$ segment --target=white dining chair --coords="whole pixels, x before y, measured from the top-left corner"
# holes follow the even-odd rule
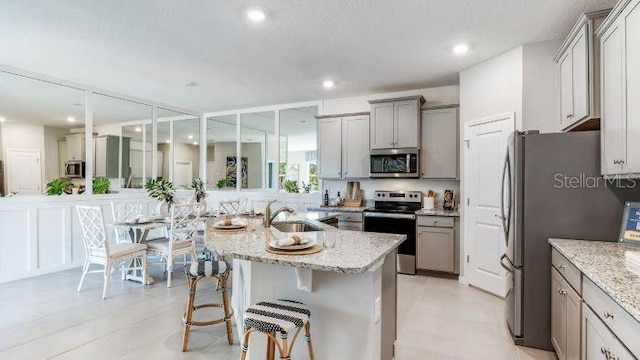
[[[248,200],[247,198],[241,198],[237,199],[233,199],[223,200],[219,202],[218,211],[218,215],[236,216],[246,211]]]
[[[112,215],[115,223],[121,223],[130,221],[136,218],[145,217],[145,211],[144,202],[111,201]],[[125,228],[115,228],[116,241],[119,243],[122,242],[135,242],[130,235],[130,231]]]
[[[147,254],[160,257],[166,266],[167,278],[167,287],[171,287],[171,282],[174,260],[175,257],[182,255],[191,255],[191,259],[197,259],[195,245],[198,235],[198,226],[202,220],[199,215],[203,205],[197,204],[176,204],[172,205],[171,210],[169,236],[166,238],[146,241],[148,247]]]
[[[105,223],[101,207],[97,206],[76,206],[77,213],[79,218],[83,236],[82,238],[85,250],[85,257],[83,271],[77,291],[80,291],[87,273],[92,272],[100,272],[100,270],[95,270],[89,271],[91,264],[103,265],[104,281],[102,298],[105,299],[107,295],[109,284],[109,279],[112,271],[115,264],[128,264],[132,259],[140,258],[143,270],[142,273],[146,275],[146,251],[147,245],[143,244],[129,243],[122,243],[110,244],[105,229]]]

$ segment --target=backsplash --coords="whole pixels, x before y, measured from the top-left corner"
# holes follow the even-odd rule
[[[437,193],[436,201],[436,205],[439,209],[442,205],[442,197],[445,190],[453,190],[456,198],[456,203],[458,203],[460,187],[459,181],[455,180],[432,180],[410,179],[365,179],[360,181],[361,189],[364,190],[364,199],[368,203],[373,201],[373,194],[376,190],[389,191],[421,191],[426,196],[427,191],[432,190]],[[320,193],[324,194],[325,190],[329,190],[329,194],[331,199],[335,198],[338,191],[344,196],[347,184],[347,180],[323,180],[321,184],[322,189]]]

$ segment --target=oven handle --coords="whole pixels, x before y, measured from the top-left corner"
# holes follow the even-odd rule
[[[380,218],[386,218],[405,219],[409,219],[413,220],[417,218],[415,214],[405,214],[385,213],[365,212],[363,217]]]

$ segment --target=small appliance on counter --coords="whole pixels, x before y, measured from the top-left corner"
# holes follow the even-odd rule
[[[364,217],[364,231],[371,232],[387,233],[407,235],[407,239],[398,247],[397,266],[398,273],[415,275],[416,271],[416,217],[415,212],[421,208],[423,194],[419,191],[375,191],[374,196],[374,207],[371,209],[365,209],[363,213]]]
[[[65,177],[68,178],[85,178],[85,162],[83,161],[67,161],[65,164]]]

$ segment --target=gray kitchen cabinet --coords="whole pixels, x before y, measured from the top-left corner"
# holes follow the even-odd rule
[[[582,359],[586,359],[629,360],[636,359],[588,306],[583,306],[582,311],[582,347],[583,355]]]
[[[338,229],[342,230],[363,231],[363,214],[360,212],[342,212],[338,218]]]
[[[422,129],[420,158],[420,177],[426,179],[455,179],[459,177],[459,134],[458,105],[450,105],[452,106],[430,108],[428,109],[423,108],[421,120],[422,124],[421,129]]]
[[[581,334],[580,325],[582,301],[580,296],[568,283],[556,269],[552,266],[551,285],[551,340],[559,360],[580,360],[580,354]]]
[[[370,126],[370,149],[418,148],[420,144],[419,142],[420,132],[420,108],[425,99],[421,96],[414,96],[410,97],[369,101],[371,105]]]
[[[86,156],[85,145],[85,134],[72,134],[66,136],[66,148],[67,146],[66,157],[67,161],[84,161]]]
[[[598,30],[599,43],[602,50],[600,54],[601,70],[601,170],[603,175],[628,175],[632,174],[636,177],[640,176],[640,143],[633,141],[640,130],[640,104],[637,100],[640,96],[640,0],[625,0],[619,2]]]
[[[350,114],[326,116],[318,116],[318,148],[319,178],[328,179],[348,179],[369,178],[369,113],[358,113]]]
[[[559,68],[560,78],[560,127],[566,131],[577,128],[591,120],[600,119],[599,58],[599,45],[594,35],[596,29],[603,21],[610,10],[603,10],[582,15],[565,40],[554,59]]]
[[[416,268],[422,270],[428,270],[453,273],[459,273],[459,243],[458,231],[459,226],[453,217],[425,216],[419,216],[417,221],[416,234]]]
[[[130,142],[131,138],[108,135],[95,138],[94,167],[96,177],[119,178],[128,178],[130,173]],[[121,175],[119,169],[120,157],[122,161]],[[120,140],[122,140],[122,152],[120,152]]]

